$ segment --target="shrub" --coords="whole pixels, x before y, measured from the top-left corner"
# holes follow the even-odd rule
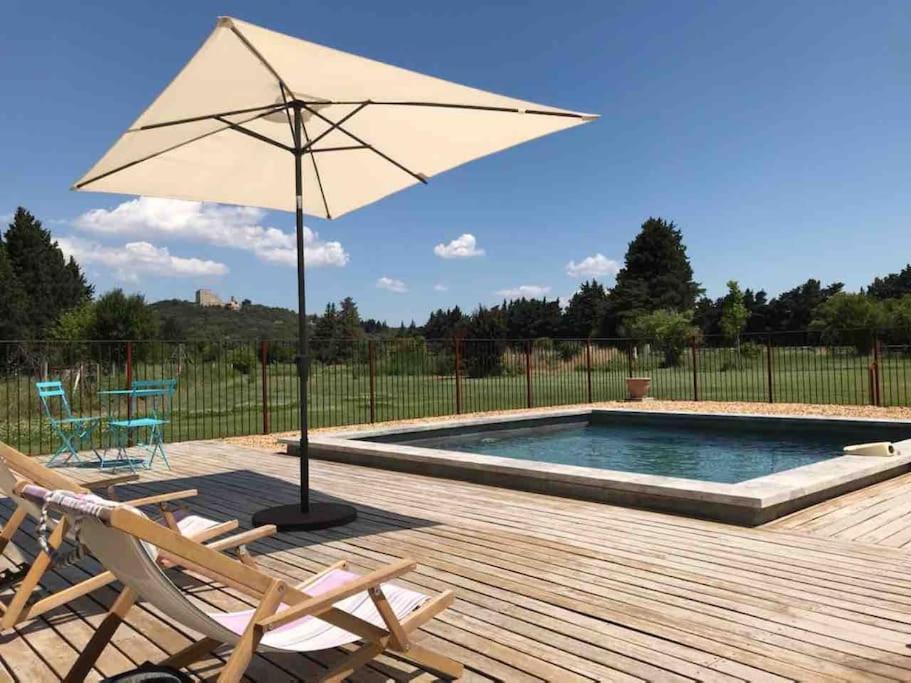
[[[740,346],[740,355],[743,359],[752,361],[761,358],[765,352],[765,347],[761,344],[752,341],[743,343]]]
[[[249,375],[256,369],[257,363],[257,357],[252,348],[248,346],[243,346],[231,350],[228,354],[228,363],[233,370],[243,375]]]
[[[868,354],[872,348],[874,334],[883,324],[885,320],[884,308],[882,303],[866,295],[840,292],[834,295],[814,309],[811,329],[820,331],[823,343],[833,345],[846,345],[854,347],[858,354]]]
[[[631,334],[638,339],[652,341],[657,349],[664,354],[664,367],[679,367],[684,350],[687,346],[697,340],[700,331],[692,324],[693,316],[692,311],[680,312],[664,309],[640,315],[629,324]]]

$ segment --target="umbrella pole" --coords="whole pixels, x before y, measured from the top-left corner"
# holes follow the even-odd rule
[[[305,243],[303,229],[303,207],[301,133],[301,113],[299,107],[295,107],[294,123],[295,163],[296,227],[298,297],[298,348],[297,363],[299,379],[299,419],[301,434],[299,443],[300,511],[305,514],[309,512],[309,449],[308,426],[308,380],[309,376],[308,335],[306,316],[305,257]]]
[[[293,121],[296,210],[297,273],[298,285],[298,348],[297,363],[299,379],[299,403],[301,435],[299,443],[300,502],[260,510],[254,514],[252,520],[254,525],[275,524],[280,531],[297,531],[323,529],[343,525],[354,521],[357,515],[355,507],[340,503],[311,503],[309,493],[308,387],[309,364],[308,351],[308,336],[306,316],[305,260],[305,247],[303,217],[302,144],[302,122],[301,105],[295,102],[292,106],[294,115]]]

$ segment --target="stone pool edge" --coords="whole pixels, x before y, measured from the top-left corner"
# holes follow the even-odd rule
[[[757,413],[680,413],[590,408],[558,410],[544,415],[532,412],[484,417],[455,418],[430,424],[365,428],[361,426],[328,435],[315,435],[310,438],[312,458],[451,479],[584,500],[656,510],[747,526],[756,526],[827,499],[911,471],[911,438],[905,441],[904,455],[887,457],[842,456],[739,483],[727,484],[458,452],[391,442],[366,441],[362,439],[393,438],[403,434],[429,435],[435,432],[457,430],[461,433],[494,426],[505,428],[590,421],[595,414],[620,414],[647,417],[674,416],[686,419],[720,419],[726,421],[764,421],[865,426],[880,424],[893,429],[907,427],[911,437],[911,420],[900,420],[768,415]],[[282,439],[291,455],[297,452],[296,439]]]

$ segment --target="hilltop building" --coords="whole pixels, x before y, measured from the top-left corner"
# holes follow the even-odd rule
[[[195,298],[196,304],[203,307],[222,307],[224,304],[218,295],[211,290],[207,289],[200,289],[196,291]]]
[[[234,296],[231,296],[227,302],[222,301],[220,297],[214,292],[208,289],[198,289],[195,294],[195,303],[201,307],[213,307],[224,308],[234,311],[238,311],[242,309],[243,304],[237,300]]]

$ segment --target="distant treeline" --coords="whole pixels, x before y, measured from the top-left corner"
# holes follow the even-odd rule
[[[736,281],[729,282],[725,296],[709,299],[694,276],[680,229],[662,218],[648,218],[630,244],[613,287],[609,288],[594,279],[583,283],[567,303],[552,299],[517,299],[467,312],[458,307],[433,311],[424,323],[392,326],[382,321],[361,319],[356,302],[350,297],[307,319],[311,335],[321,341],[314,347],[322,362],[344,362],[353,341],[369,336],[438,339],[461,337],[488,340],[634,337],[653,340],[663,347],[671,363],[688,342],[718,340],[739,347],[744,334],[817,330],[828,343],[854,345],[859,352],[868,350],[874,331],[899,339],[911,339],[911,264],[899,272],[877,278],[858,293],[844,293],[842,283],[824,284],[813,278],[771,299],[764,290],[741,289]],[[141,295],[127,295],[116,289],[97,298],[76,261],[65,257],[51,235],[31,213],[20,207],[0,241],[0,339],[106,340],[181,339],[294,339],[297,335],[296,312],[247,302],[240,311],[202,307],[186,301],[170,300],[147,304]]]

